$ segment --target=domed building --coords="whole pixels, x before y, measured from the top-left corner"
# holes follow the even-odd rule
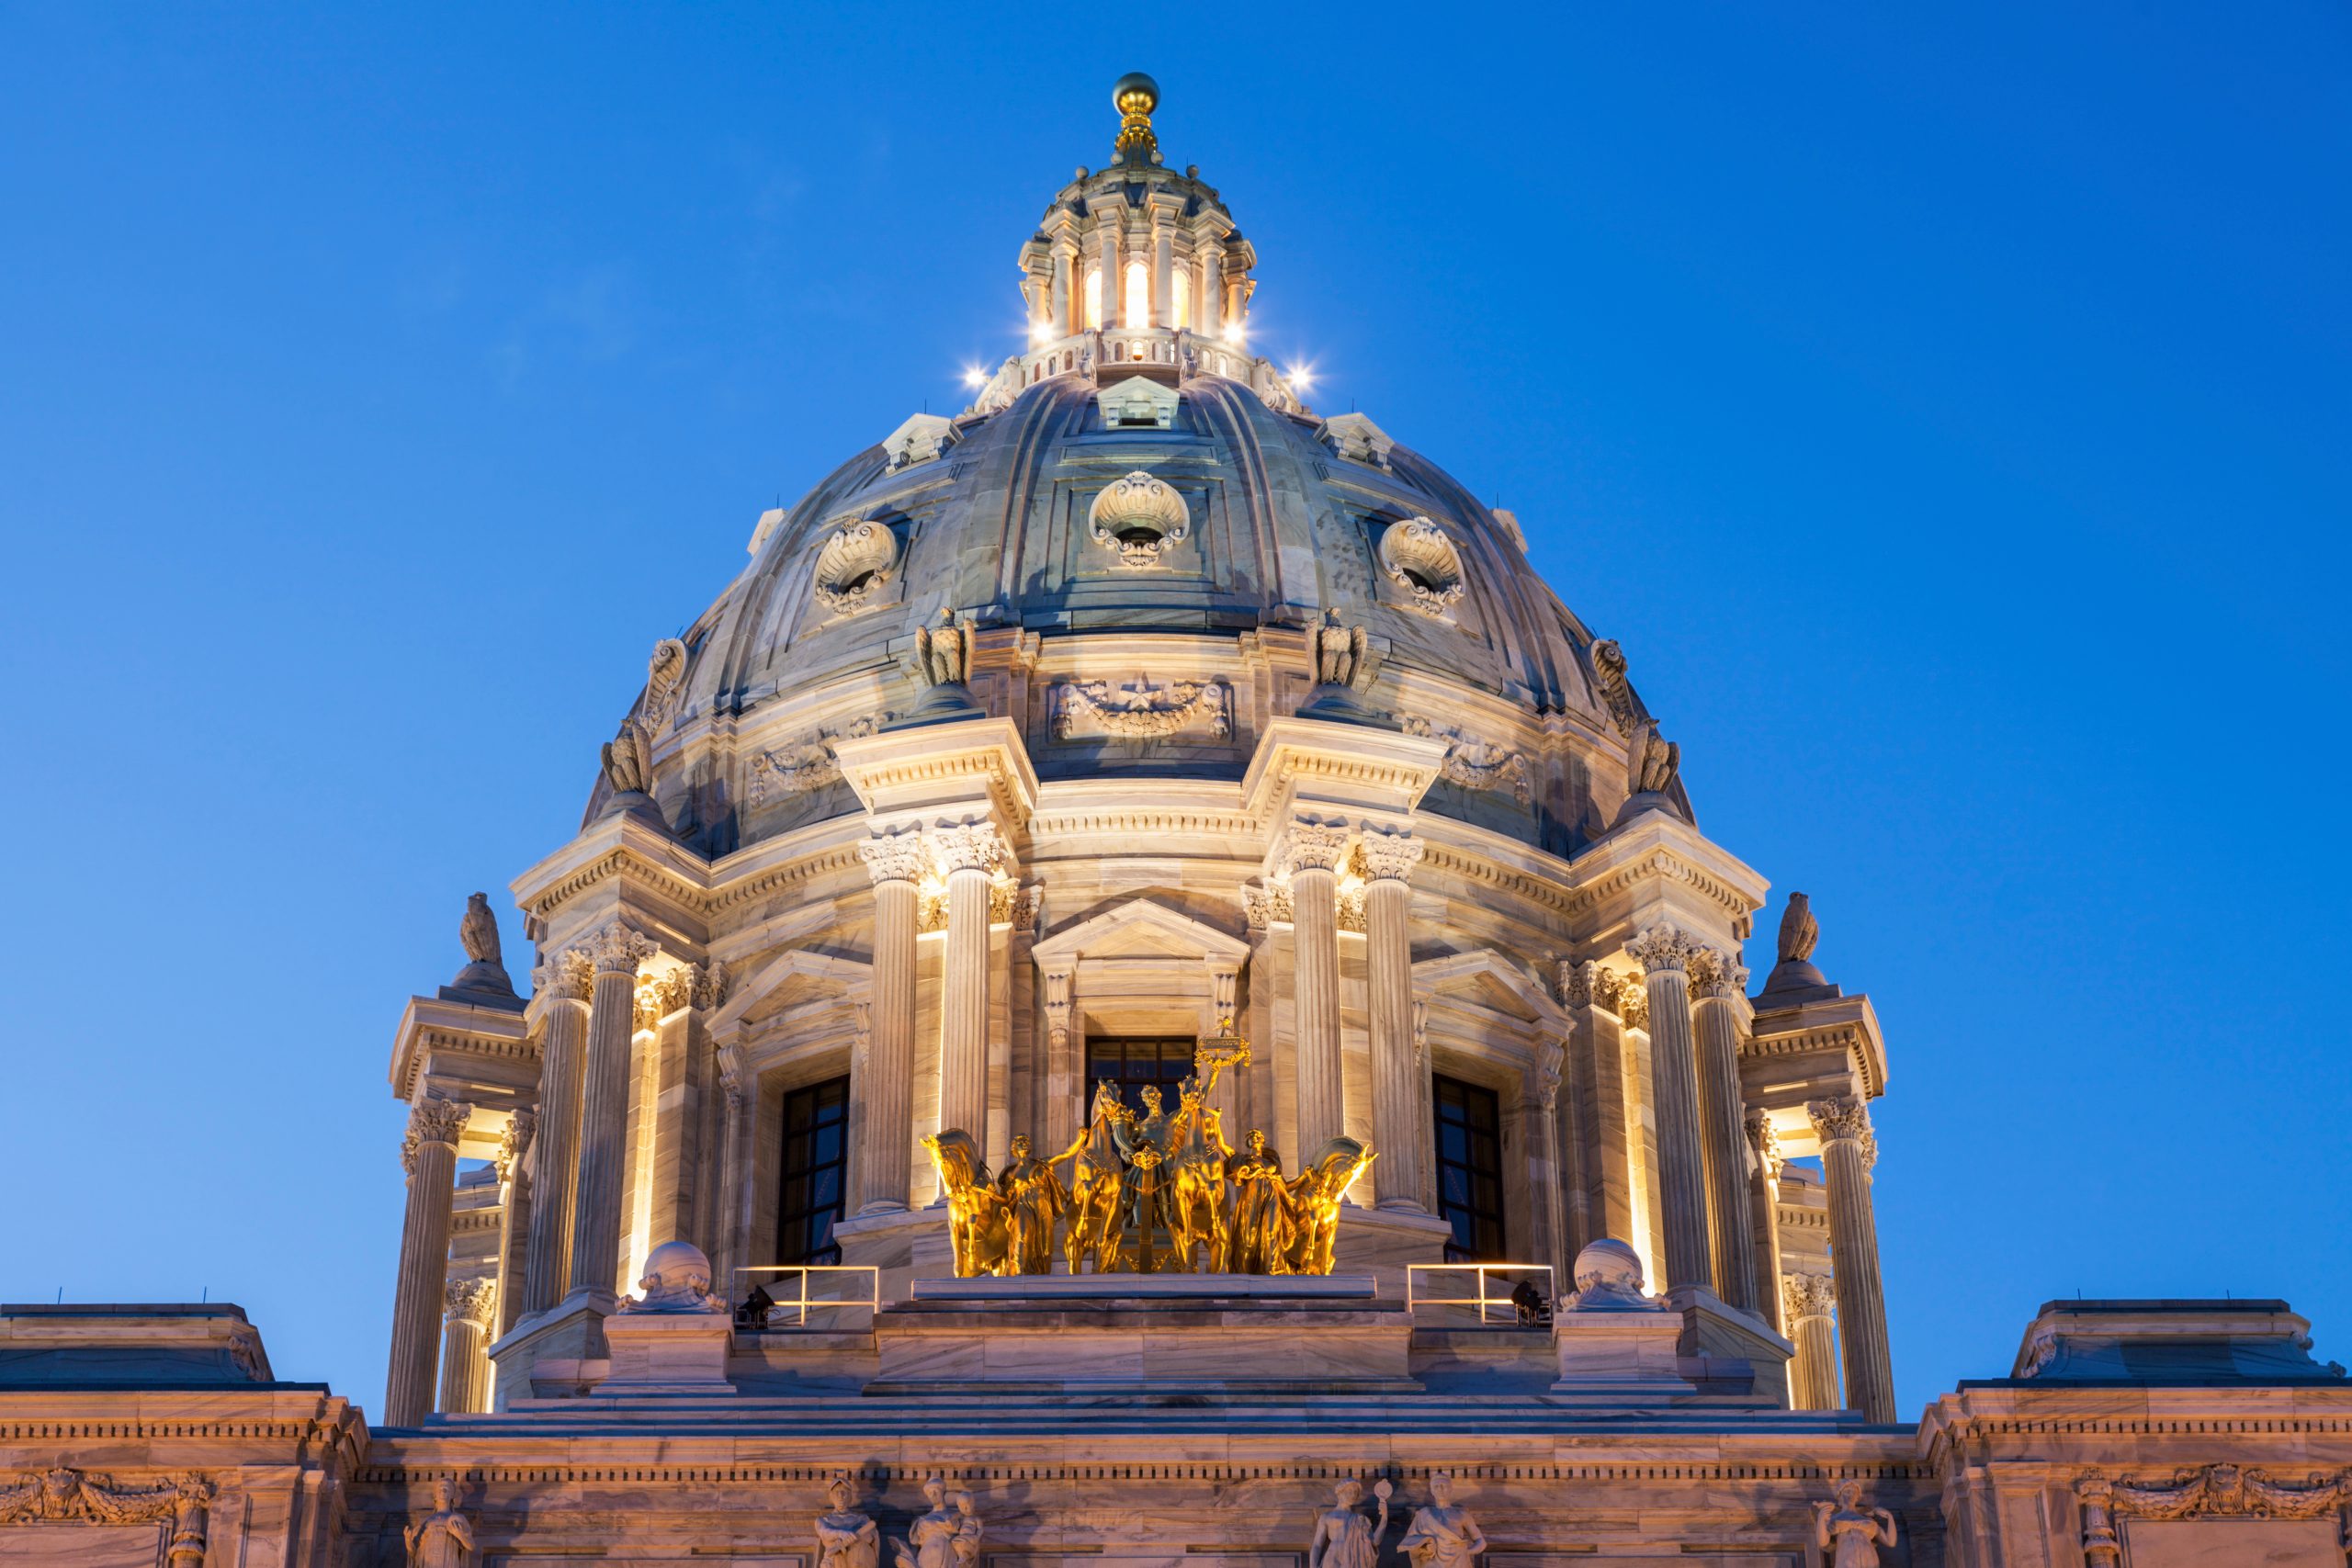
[[[1806,1565],[2340,1563],[2352,1508],[2352,1390],[2281,1301],[2050,1303],[2029,1327],[2009,1377],[1963,1384],[1907,1423],[1896,1408],[1872,1204],[1871,1105],[1888,1061],[1872,1006],[1824,976],[1804,896],[1780,902],[1776,964],[1754,991],[1740,954],[1769,899],[1764,877],[1706,836],[1629,662],[1536,576],[1521,526],[1363,414],[1323,416],[1249,343],[1256,255],[1216,188],[1161,159],[1150,79],[1125,77],[1111,162],[1059,189],[1016,254],[1028,335],[956,417],[912,414],[752,530],[745,567],[681,637],[657,640],[571,839],[514,880],[532,968],[519,993],[486,895],[462,919],[465,967],[403,1013],[391,1055],[408,1190],[385,1401],[375,1423],[319,1386],[279,1382],[236,1307],[6,1308],[0,1318],[1,1562],[340,1564],[694,1561],[877,1568],[886,1532],[899,1568],[1274,1567],[1690,1562]]]

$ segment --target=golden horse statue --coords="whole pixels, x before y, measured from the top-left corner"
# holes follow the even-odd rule
[[[1211,1273],[1229,1270],[1231,1248],[1227,1208],[1226,1172],[1237,1151],[1224,1138],[1220,1112],[1205,1102],[1225,1066],[1245,1066],[1249,1059],[1246,1044],[1229,1048],[1204,1047],[1195,1056],[1195,1074],[1179,1084],[1179,1111],[1170,1124],[1170,1224],[1176,1272],[1195,1272],[1195,1248],[1204,1253],[1198,1267]]]
[[[1371,1148],[1355,1139],[1341,1134],[1331,1138],[1288,1184],[1288,1213],[1281,1273],[1327,1276],[1332,1269],[1341,1196],[1377,1156]]]
[[[1096,1273],[1117,1268],[1119,1255],[1118,1212],[1125,1167],[1113,1129],[1129,1115],[1114,1085],[1107,1080],[1098,1084],[1088,1123],[1069,1148],[1049,1159],[1048,1165],[1075,1161],[1066,1209],[1065,1258],[1069,1274],[1081,1272],[1081,1264],[1090,1263]]]
[[[1011,1203],[991,1186],[988,1169],[973,1139],[962,1129],[948,1129],[922,1138],[947,1196],[955,1269],[958,1277],[1009,1274],[1016,1266],[1012,1252]]]

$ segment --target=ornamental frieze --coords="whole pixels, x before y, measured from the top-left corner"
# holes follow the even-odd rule
[[[1523,753],[1474,739],[1461,730],[1438,726],[1430,719],[1417,716],[1398,716],[1398,724],[1407,735],[1446,741],[1449,749],[1440,765],[1440,779],[1473,792],[1508,792],[1521,806],[1532,805],[1532,786],[1530,767]]]
[[[0,1525],[43,1524],[133,1525],[153,1521],[169,1521],[163,1560],[167,1568],[200,1568],[205,1557],[209,1508],[216,1489],[209,1480],[194,1474],[145,1488],[117,1487],[109,1477],[59,1467],[10,1483],[0,1481]]]
[[[841,781],[842,774],[832,742],[840,739],[859,739],[875,733],[879,724],[895,716],[884,713],[879,719],[872,716],[860,716],[839,731],[820,728],[770,750],[754,753],[749,761],[746,795],[753,807],[825,788]]]
[[[1211,739],[1224,740],[1232,735],[1232,690],[1222,682],[1177,681],[1158,684],[1141,679],[1116,686],[1106,681],[1058,682],[1053,689],[1053,733],[1057,739],[1067,740],[1098,734],[1122,739],[1145,740],[1165,739],[1189,728],[1203,729]]]

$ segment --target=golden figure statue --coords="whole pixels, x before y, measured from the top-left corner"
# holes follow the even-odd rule
[[[1127,1164],[1120,1191],[1118,1223],[1128,1241],[1119,1259],[1134,1272],[1161,1272],[1157,1236],[1162,1227],[1173,1234],[1173,1172],[1165,1168],[1170,1154],[1170,1122],[1164,1111],[1159,1087],[1146,1083],[1139,1091],[1147,1111],[1141,1118],[1127,1115],[1113,1124],[1113,1136]]]
[[[1231,1188],[1224,1222],[1227,1241],[1224,1269],[1230,1272],[1263,1275],[1287,1273],[1283,1248],[1290,1199],[1279,1159],[1261,1130],[1252,1129],[1245,1135],[1246,1152],[1225,1168]]]
[[[1287,1231],[1283,1249],[1284,1273],[1328,1275],[1332,1269],[1341,1196],[1376,1156],[1367,1145],[1341,1134],[1329,1139],[1287,1187],[1290,1201]]]
[[[956,1271],[960,1278],[1012,1272],[1010,1204],[989,1183],[988,1171],[971,1137],[961,1129],[947,1129],[922,1139],[948,1197],[950,1232]]]
[[[1048,1166],[1074,1161],[1064,1246],[1068,1272],[1081,1273],[1081,1265],[1090,1264],[1096,1273],[1117,1268],[1120,1246],[1117,1224],[1124,1165],[1114,1131],[1128,1115],[1112,1081],[1098,1083],[1088,1124],[1066,1151],[1050,1158]]]
[[[1051,1162],[1039,1160],[1032,1156],[1032,1140],[1025,1134],[1014,1134],[1010,1143],[1011,1163],[997,1178],[996,1190],[1007,1205],[1011,1271],[1024,1274],[1049,1274],[1052,1270],[1052,1243],[1054,1224],[1069,1201]]]

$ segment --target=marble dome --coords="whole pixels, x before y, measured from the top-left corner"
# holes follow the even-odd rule
[[[915,632],[947,616],[974,636],[972,690],[983,708],[1021,724],[1039,776],[1239,776],[1261,716],[1293,711],[1306,689],[1290,670],[1327,613],[1364,632],[1381,671],[1363,700],[1390,724],[1452,742],[1454,755],[1429,807],[1562,853],[1602,832],[1624,791],[1624,749],[1645,714],[1612,645],[1597,640],[1531,566],[1521,525],[1362,413],[1318,417],[1278,368],[1248,352],[1245,321],[1255,258],[1212,187],[1159,164],[1156,142],[1059,192],[1022,254],[1033,325],[1028,351],[1007,358],[959,416],[914,415],[756,525],[746,568],[684,634],[685,664],[657,671],[636,713],[650,722],[655,795],[670,829],[704,852],[723,853],[858,806],[828,761],[831,740],[902,719],[918,699]],[[1118,230],[1130,255],[1145,219],[1162,236],[1156,283],[1128,262],[1133,294],[1104,310],[1093,232]],[[1220,710],[1189,725],[1147,723],[1176,682],[1214,683]],[[616,792],[597,790],[592,820]]]

